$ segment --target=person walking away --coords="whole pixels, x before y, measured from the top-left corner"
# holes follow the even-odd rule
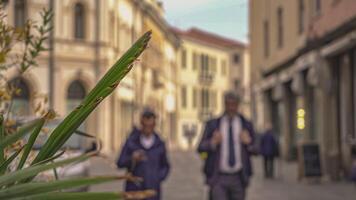
[[[238,95],[233,92],[229,92],[224,95],[225,109],[223,115],[215,119],[211,119],[206,123],[202,138],[198,147],[198,153],[207,155],[205,161],[204,168],[203,170],[206,178],[206,182],[210,189],[209,195],[211,200],[244,200],[246,195],[246,189],[249,183],[249,180],[252,174],[252,170],[250,156],[252,154],[254,138],[254,132],[252,124],[241,115],[238,111],[239,99]]]
[[[351,171],[351,179],[356,185],[356,146],[355,144],[352,148],[352,157],[353,161]]]
[[[274,177],[274,160],[278,155],[278,144],[276,138],[275,138],[272,126],[269,122],[266,126],[266,130],[264,134],[262,135],[260,149],[261,153],[263,157],[264,165],[264,170],[265,178],[269,179]]]
[[[156,116],[154,112],[148,109],[146,109],[141,116],[141,128],[134,128],[132,132],[125,143],[116,165],[120,168],[126,168],[133,176],[142,178],[144,181],[139,183],[125,182],[125,191],[131,191],[154,190],[156,191],[156,195],[146,200],[161,200],[161,183],[168,177],[170,166],[167,155],[165,144],[160,138],[158,134],[155,132]]]

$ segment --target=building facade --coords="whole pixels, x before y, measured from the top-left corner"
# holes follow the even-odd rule
[[[176,72],[177,68],[176,57],[179,45],[179,40],[166,23],[162,4],[155,0],[109,0],[105,1],[95,0],[67,0],[63,1],[45,0],[9,0],[5,8],[8,22],[18,27],[22,26],[27,19],[39,20],[39,11],[43,8],[52,8],[54,15],[54,21],[53,46],[52,50],[41,55],[39,59],[39,66],[31,69],[21,77],[17,77],[16,70],[8,70],[5,75],[9,80],[17,80],[25,94],[15,98],[15,110],[30,116],[35,115],[35,105],[46,98],[50,99],[46,106],[53,108],[62,119],[74,108],[76,107],[100,78],[123,53],[145,32],[149,30],[153,30],[153,36],[149,48],[135,65],[134,69],[121,83],[116,92],[106,99],[90,117],[81,128],[87,132],[97,136],[102,140],[105,153],[117,152],[134,124],[138,124],[138,115],[143,108],[148,105],[155,109],[159,116],[158,130],[162,133],[164,139],[171,143],[176,125],[174,121],[176,114]],[[171,119],[170,123],[162,123],[163,119]]]
[[[356,100],[355,95],[356,70],[355,65],[355,42],[353,38],[355,33],[356,7],[356,2],[351,0],[320,0],[266,1],[250,0],[251,67],[253,112],[253,118],[257,126],[258,130],[262,131],[266,122],[272,123],[280,142],[282,157],[289,160],[296,160],[299,147],[303,144],[317,144],[320,149],[320,154],[323,176],[328,179],[337,179],[342,176],[347,176],[351,167],[351,150],[355,148],[356,130],[355,126],[356,122],[355,111]]]
[[[177,74],[179,86],[177,101],[178,115],[177,126],[177,146],[181,148],[186,149],[194,147],[201,137],[204,122],[213,117],[216,117],[223,112],[223,97],[225,92],[229,90],[234,90],[242,94],[247,96],[248,92],[243,92],[248,89],[245,84],[250,80],[245,80],[243,74],[249,71],[245,66],[246,46],[240,42],[231,40],[196,28],[193,28],[185,31],[173,29],[181,39],[182,43],[178,53],[178,69]],[[241,110],[249,114],[248,96],[242,99]]]

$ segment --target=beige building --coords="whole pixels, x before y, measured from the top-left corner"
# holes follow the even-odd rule
[[[5,8],[8,22],[20,26],[29,18],[39,20],[39,11],[44,7],[52,7],[54,14],[54,23],[53,50],[40,56],[39,61],[39,66],[33,68],[22,77],[18,79],[25,94],[15,98],[15,110],[21,111],[21,115],[30,116],[34,114],[34,108],[38,101],[48,96],[50,100],[48,106],[54,108],[62,118],[79,103],[111,65],[128,49],[133,42],[147,30],[153,30],[153,37],[149,48],[130,74],[123,80],[116,92],[103,102],[82,127],[86,131],[91,134],[95,134],[102,140],[105,153],[112,153],[117,151],[131,129],[133,123],[137,123],[137,117],[144,105],[149,105],[157,111],[160,121],[158,129],[169,143],[173,137],[175,128],[176,106],[176,57],[179,40],[169,27],[164,19],[162,4],[155,0],[66,0],[60,1],[30,0],[24,1],[10,0]],[[16,72],[11,70],[6,72],[6,78],[11,79],[16,79]],[[171,119],[170,123],[161,123],[167,119]]]
[[[223,97],[225,92],[229,90],[234,90],[244,94],[249,95],[241,92],[248,89],[245,84],[248,80],[243,79],[245,67],[245,58],[247,55],[246,46],[242,43],[194,28],[185,31],[174,29],[182,40],[182,45],[178,53],[179,61],[177,74],[179,86],[177,106],[178,110],[177,131],[177,144],[179,148],[187,149],[196,145],[201,136],[203,124],[206,120],[219,115],[223,112]],[[246,101],[241,109],[248,114],[249,108]],[[249,98],[243,98],[244,102]]]
[[[319,147],[322,173],[326,179],[336,179],[341,176],[347,176],[351,166],[351,149],[355,148],[356,131],[355,122],[356,89],[355,46],[354,33],[356,29],[355,25],[356,11],[356,2],[352,0],[297,0],[293,1],[273,0],[250,0],[250,7],[251,65],[252,71],[253,95],[253,117],[258,129],[262,131],[265,122],[272,122],[280,141],[282,157],[286,159],[293,160],[297,158],[297,148],[303,144],[315,144]]]

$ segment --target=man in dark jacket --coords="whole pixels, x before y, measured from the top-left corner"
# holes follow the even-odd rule
[[[225,112],[221,117],[207,121],[201,141],[198,148],[198,152],[207,155],[204,166],[204,173],[206,177],[206,182],[210,188],[210,199],[215,200],[244,200],[247,186],[248,186],[249,179],[252,174],[252,170],[250,158],[253,149],[254,135],[254,131],[251,123],[238,113],[238,108],[239,98],[234,92],[229,92],[225,94]]]
[[[278,144],[275,138],[273,130],[271,124],[267,124],[266,127],[266,132],[262,135],[260,149],[260,153],[262,154],[264,161],[264,167],[265,177],[268,178],[273,178],[274,170],[274,158],[279,155],[278,154]]]
[[[134,176],[143,178],[143,182],[138,183],[126,182],[125,187],[125,191],[129,191],[156,190],[156,196],[146,200],[159,200],[161,195],[160,186],[162,181],[165,180],[169,172],[170,166],[167,158],[167,154],[165,144],[154,130],[156,117],[153,111],[145,110],[141,117],[141,129],[134,128],[132,132],[129,136],[121,152],[121,154],[117,162],[117,166],[120,168],[126,168]]]

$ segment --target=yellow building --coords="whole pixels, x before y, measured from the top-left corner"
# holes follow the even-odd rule
[[[220,115],[223,111],[223,97],[225,92],[229,90],[243,91],[243,75],[245,61],[244,60],[246,53],[247,55],[245,44],[194,28],[185,31],[174,29],[182,40],[182,46],[178,54],[179,60],[177,75],[179,86],[177,106],[178,110],[177,129],[177,146],[184,149],[190,148],[195,146],[201,136],[203,123],[210,118]],[[247,106],[240,109],[244,110],[249,110]]]
[[[133,42],[147,30],[153,30],[153,38],[148,49],[142,59],[137,64],[132,72],[122,82],[116,92],[103,102],[82,127],[86,131],[91,134],[95,134],[103,141],[104,153],[110,153],[117,152],[121,144],[131,129],[133,123],[137,123],[137,115],[145,105],[151,105],[157,112],[161,120],[171,118],[171,123],[158,123],[158,130],[162,133],[164,138],[170,140],[175,128],[174,120],[176,109],[175,97],[176,93],[176,56],[179,40],[171,30],[164,19],[162,4],[154,0],[70,0],[60,1],[10,0],[5,7],[8,22],[20,27],[26,19],[39,20],[39,11],[45,7],[54,9],[54,23],[53,50],[40,56],[39,61],[39,66],[31,69],[20,80],[22,89],[29,92],[15,100],[18,107],[27,109],[26,115],[33,116],[35,104],[46,96],[50,97],[48,106],[54,108],[62,118],[79,103],[111,65],[128,49]],[[4,75],[9,79],[15,79],[17,75],[15,70],[10,70]]]

